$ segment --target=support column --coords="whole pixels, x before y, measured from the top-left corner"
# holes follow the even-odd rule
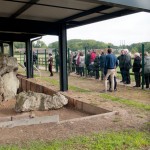
[[[65,24],[61,24],[60,26],[59,33],[59,49],[60,65],[60,89],[62,91],[67,91],[68,89],[68,82],[67,67],[67,39],[66,30],[66,26]]]
[[[10,56],[14,56],[13,47],[13,42],[10,42],[9,45],[9,52]]]
[[[31,44],[30,40],[29,38],[26,42],[26,68],[27,78],[32,78],[33,76],[33,66],[32,57]]]
[[[144,89],[144,44],[142,44],[142,89]]]
[[[3,43],[0,43],[0,53],[4,54],[4,50]]]

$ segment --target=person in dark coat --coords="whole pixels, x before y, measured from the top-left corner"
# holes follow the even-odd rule
[[[99,74],[99,55],[97,55],[94,61],[94,69],[95,75],[95,79],[99,79],[100,75]]]
[[[122,55],[118,56],[119,64],[119,66],[122,78],[123,79],[119,82],[125,82],[125,70],[124,66],[125,60],[125,54],[124,50],[121,50],[121,54]]]
[[[36,65],[37,68],[37,59],[38,59],[36,54],[37,53],[33,52],[33,65]]]
[[[125,74],[125,80],[124,84],[130,84],[131,83],[130,74],[130,70],[132,67],[131,61],[131,57],[129,53],[128,49],[124,49],[125,53],[125,60],[124,64]]]
[[[88,53],[86,55],[85,59],[85,63],[87,71],[87,75],[89,75],[90,70],[89,66],[90,64],[90,60],[91,54],[90,56],[90,51],[88,51]]]
[[[51,76],[53,76],[52,65],[53,67],[53,58],[51,53],[50,52],[48,60],[49,66],[50,77]]]
[[[141,58],[139,53],[135,53],[135,55],[133,56],[135,56],[133,64],[133,70],[135,78],[135,82],[137,84],[133,87],[140,87],[141,81],[140,71],[141,67]]]
[[[57,74],[59,69],[59,64],[60,60],[59,57],[59,53],[57,52],[55,57],[56,69]]]
[[[103,50],[101,53],[100,59],[99,57],[99,62],[101,74],[101,80],[103,80],[105,75],[104,72],[105,62],[106,56]]]

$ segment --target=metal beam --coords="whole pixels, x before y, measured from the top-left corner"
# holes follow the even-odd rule
[[[63,91],[67,91],[68,89],[68,82],[67,67],[67,39],[66,30],[66,26],[65,24],[61,24],[60,26],[59,39],[59,48],[60,64],[60,90]]]
[[[58,22],[67,22],[81,17],[89,15],[93,13],[99,13],[99,11],[102,11],[113,7],[111,6],[101,5],[103,6],[99,6],[95,8],[93,8],[84,12],[82,12],[78,14],[76,14],[74,15],[61,20]]]
[[[50,35],[58,35],[59,33],[59,25],[56,23],[47,22],[41,21],[28,20],[20,19],[13,19],[2,17],[0,17],[0,31],[14,32],[21,33],[31,34]]]
[[[113,13],[101,16],[100,16],[93,18],[89,19],[85,21],[78,22],[78,24],[74,25],[70,25],[66,27],[69,28],[70,28],[79,26],[88,24],[97,22],[106,20],[118,17],[122,17],[121,16],[132,14],[137,12],[136,11],[130,10],[124,9],[126,10],[121,10]]]
[[[8,42],[13,41],[23,42],[30,38],[34,38],[38,36],[39,35],[29,34],[23,34],[9,33],[0,33],[0,41]]]
[[[31,3],[33,3],[37,4],[35,3],[39,1],[40,0],[31,0],[29,1],[30,3],[27,3],[13,14],[9,17],[11,18],[15,18],[19,16],[20,15],[34,4]]]

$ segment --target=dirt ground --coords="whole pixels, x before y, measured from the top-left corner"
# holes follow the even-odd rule
[[[0,131],[0,143],[23,143],[29,141],[40,140],[49,141],[55,139],[62,139],[74,136],[81,135],[89,134],[97,132],[114,131],[118,130],[133,129],[141,130],[150,120],[150,111],[143,110],[125,105],[118,102],[111,101],[106,99],[101,96],[101,92],[104,88],[104,85],[102,81],[89,78],[79,77],[73,73],[69,77],[69,86],[80,87],[78,88],[85,89],[91,92],[83,92],[71,90],[63,93],[81,101],[84,101],[93,105],[96,105],[105,109],[113,111],[118,111],[119,114],[105,117],[94,118],[85,120],[72,121],[55,124],[50,123],[46,124],[35,125],[25,126],[10,128],[1,128]],[[116,97],[118,97],[135,101],[148,105],[150,105],[150,90],[143,90],[129,86],[120,85],[120,82],[116,92],[111,92],[113,93],[108,92],[109,95]],[[50,78],[50,81],[54,81],[59,80],[59,75],[55,73],[53,77],[49,77],[49,73],[45,71],[42,71],[42,77],[37,77],[34,79],[29,79],[46,86],[59,92],[59,84],[56,84],[56,82],[49,82],[42,80],[46,77]],[[0,113],[2,117],[1,110],[0,112]]]

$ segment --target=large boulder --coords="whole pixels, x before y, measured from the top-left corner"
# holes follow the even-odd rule
[[[15,97],[17,93],[17,89],[19,88],[19,81],[16,76],[17,72],[16,72],[18,68],[17,59],[13,57],[10,57],[2,55],[1,57],[0,55],[0,101],[3,101],[11,99]]]
[[[64,96],[62,94],[58,93],[52,96],[41,93],[31,92],[33,91],[29,91],[27,92],[23,92],[19,93],[16,97],[16,101],[15,110],[17,112],[24,112],[36,110],[42,110],[40,111],[54,109],[58,109],[62,107],[68,103],[68,99]]]
[[[18,66],[17,59],[13,57],[10,57],[3,55],[1,56],[0,57],[0,76],[2,76],[7,73],[16,71],[18,68]]]

